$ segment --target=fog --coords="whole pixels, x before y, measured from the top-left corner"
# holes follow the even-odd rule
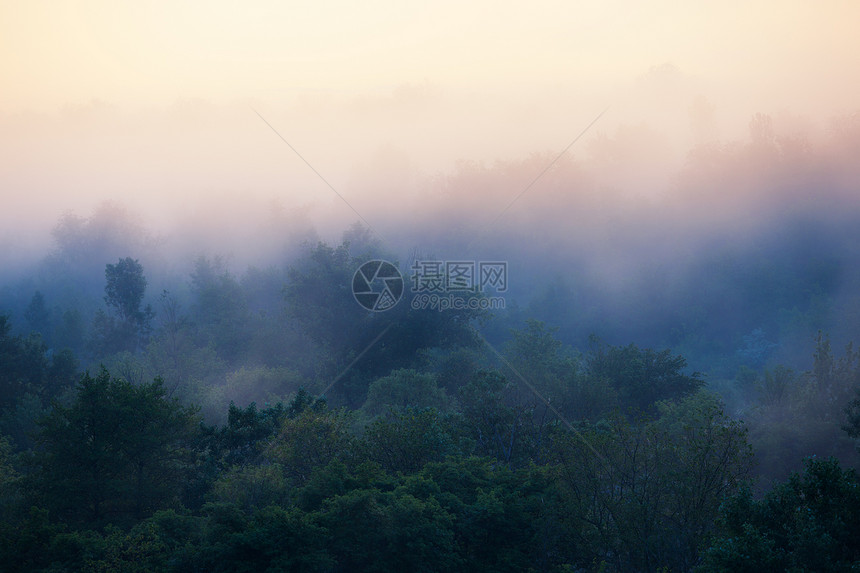
[[[157,2],[133,9],[92,1],[54,7],[41,3],[4,8],[0,70],[7,80],[0,101],[0,181],[5,207],[1,215],[3,265],[34,256],[50,247],[49,229],[68,210],[84,216],[105,200],[117,201],[141,215],[148,229],[174,235],[190,224],[203,237],[225,239],[211,248],[244,254],[255,249],[250,238],[261,212],[278,203],[292,218],[308,219],[321,236],[332,239],[357,216],[301,158],[305,160],[375,229],[395,234],[406,218],[425,220],[440,205],[438,181],[458,172],[458,161],[493,167],[496,161],[517,162],[539,153],[549,162],[604,110],[608,110],[564,156],[586,170],[595,188],[618,191],[625,202],[671,194],[694,145],[729,145],[749,138],[749,122],[757,112],[771,115],[777,135],[821,150],[833,125],[856,112],[860,84],[853,29],[858,7],[836,2],[820,9],[799,3],[761,3],[755,9],[736,3],[696,9],[662,1],[646,10],[615,1],[594,9],[549,3],[526,10],[476,4],[469,8],[443,3],[431,9],[416,5],[360,10],[346,4],[325,13],[312,6],[285,7],[266,2],[241,10],[224,3],[177,7]],[[474,217],[492,219],[522,187],[522,180],[498,181],[491,199],[460,189],[457,199]],[[544,180],[526,195],[535,202],[549,197]]]
[[[343,233],[357,222],[368,228],[383,250],[405,266],[416,253],[451,260],[507,260],[511,269],[510,298],[525,306],[544,295],[547,285],[559,280],[579,293],[567,317],[558,309],[544,315],[575,343],[582,343],[589,329],[625,342],[677,345],[672,316],[677,296],[702,297],[715,324],[735,323],[723,332],[730,347],[741,335],[767,324],[772,337],[777,338],[779,304],[804,312],[811,295],[798,285],[780,303],[752,320],[749,313],[757,289],[777,289],[780,277],[826,289],[817,294],[844,301],[843,311],[854,306],[858,166],[860,120],[856,112],[808,116],[764,108],[743,109],[736,101],[723,104],[707,85],[667,63],[647,70],[625,86],[626,95],[607,105],[596,93],[580,94],[561,89],[521,100],[507,94],[480,104],[477,95],[451,94],[427,84],[402,86],[388,93],[356,97],[303,97],[290,103],[255,100],[221,105],[198,99],[135,110],[102,102],[68,106],[57,112],[19,112],[3,116],[4,201],[2,253],[7,285],[15,284],[48,255],[64,248],[61,222],[76,221],[83,234],[103,237],[87,265],[97,286],[101,266],[120,256],[142,257],[150,270],[181,283],[196,256],[222,257],[239,276],[249,266],[288,265],[308,242],[340,243]],[[810,325],[804,343],[821,327],[846,342],[853,327],[833,316]],[[575,306],[602,310],[588,319],[576,318]],[[793,356],[801,342],[787,342],[784,357]],[[29,285],[11,307],[26,304]],[[620,326],[631,312],[641,324]],[[170,285],[152,284],[153,295]],[[705,291],[692,285],[714,281]]]
[[[521,570],[568,571],[815,570],[859,560],[857,474],[840,471],[860,464],[860,189],[860,3],[779,1],[751,3],[605,2],[344,2],[49,2],[0,2],[0,514],[0,560],[16,570],[129,570],[141,558],[151,570]]]
[[[333,11],[263,2],[242,10],[227,3],[120,7],[91,0],[57,7],[42,3],[0,8],[0,72],[6,81],[0,99],[0,307],[18,334],[34,327],[26,312],[38,290],[53,313],[51,332],[74,310],[87,338],[104,298],[104,267],[128,256],[141,261],[148,281],[145,301],[158,310],[165,290],[201,324],[220,324],[204,310],[206,276],[219,276],[245,312],[252,309],[275,325],[284,312],[293,313],[291,342],[310,351],[277,354],[266,341],[196,338],[199,349],[214,344],[226,374],[250,364],[297,368],[308,378],[325,379],[326,348],[365,341],[359,334],[333,339],[285,297],[298,273],[313,267],[315,245],[348,245],[351,266],[370,256],[395,261],[406,277],[414,259],[508,262],[507,307],[482,326],[482,337],[500,346],[530,319],[543,320],[569,348],[584,350],[592,334],[609,343],[673,349],[706,375],[736,413],[751,399],[736,390],[745,368],[809,367],[819,330],[838,347],[858,338],[860,130],[860,62],[852,23],[860,19],[860,7],[838,1],[819,7],[790,2],[693,8],[660,1],[647,10],[619,1],[592,8],[547,2],[528,10],[479,4],[358,8],[344,3]],[[108,357],[91,353],[79,339],[76,349],[87,367]],[[211,400],[213,413],[232,397],[224,388]],[[365,333],[372,324],[342,308]]]

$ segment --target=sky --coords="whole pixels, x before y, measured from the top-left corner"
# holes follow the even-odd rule
[[[457,162],[523,158],[532,153],[559,153],[605,109],[599,121],[569,150],[573,156],[594,160],[606,139],[625,157],[625,166],[597,172],[609,184],[652,195],[668,186],[690,147],[706,136],[724,142],[745,136],[750,118],[757,112],[772,114],[781,130],[816,137],[832,119],[860,109],[860,41],[857,37],[860,3],[850,1],[642,2],[615,0],[603,2],[417,2],[149,1],[145,2],[0,0],[0,262],[47,247],[52,224],[67,210],[85,215],[103,200],[118,201],[140,211],[147,223],[167,230],[187,219],[252,218],[274,204],[343,227],[356,218],[338,194],[369,219],[426,191],[428,180],[454,169]]]
[[[615,0],[606,2],[463,2],[246,2],[210,1],[117,3],[108,1],[59,2],[5,0],[2,5],[0,72],[5,79],[1,107],[6,111],[49,110],[99,99],[119,105],[164,105],[182,98],[202,98],[215,102],[250,99],[265,100],[319,94],[364,95],[387,92],[399,85],[429,83],[447,91],[472,90],[482,93],[505,90],[520,94],[551,87],[626,82],[654,66],[670,62],[685,72],[718,83],[747,86],[753,92],[786,91],[784,102],[840,102],[839,92],[855,86],[860,59],[856,29],[860,6],[850,1],[683,2],[662,0],[646,3]]]

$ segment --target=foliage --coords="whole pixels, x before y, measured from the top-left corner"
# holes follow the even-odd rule
[[[860,353],[849,344],[841,358],[834,357],[828,338],[819,334],[814,353],[812,370],[798,375],[780,366],[766,372],[757,383],[759,390],[759,404],[746,416],[750,429],[750,437],[757,454],[759,466],[758,472],[765,480],[776,481],[786,479],[790,472],[800,470],[800,461],[807,456],[829,457],[836,456],[845,463],[854,464],[860,462],[853,441],[841,430],[846,423],[846,407],[851,408],[851,401],[860,385]]]
[[[511,396],[515,389],[502,374],[494,371],[478,371],[467,384],[460,388],[459,397],[464,420],[463,425],[469,438],[475,441],[475,454],[482,456],[492,456],[510,466],[526,464],[532,452],[532,442],[534,405],[527,403],[517,403],[511,400]]]
[[[474,347],[479,344],[473,323],[486,315],[484,310],[453,310],[442,312],[432,309],[412,310],[409,293],[405,293],[402,301],[386,313],[370,313],[356,303],[351,291],[353,277],[359,266],[368,261],[355,257],[349,243],[345,241],[335,248],[322,243],[307,246],[304,255],[289,269],[284,293],[288,314],[317,345],[317,367],[323,376],[332,378],[349,366],[350,375],[333,389],[347,405],[357,408],[367,399],[368,386],[373,381],[395,370],[417,368],[423,351],[436,348]],[[374,256],[396,259],[375,251]],[[374,342],[383,333],[382,338]]]
[[[377,379],[369,386],[367,399],[361,410],[370,415],[378,415],[383,413],[389,408],[394,408],[400,410],[410,407],[415,408],[435,408],[441,410],[451,409],[453,403],[444,390],[438,387],[435,377],[429,374],[423,374],[411,369],[400,369],[391,372],[388,376]]]
[[[832,259],[802,267],[797,278],[785,267],[802,245],[737,254],[730,248],[711,251],[694,275],[650,314],[633,310],[644,301],[667,294],[632,278],[617,309],[607,309],[587,277],[577,277],[576,287],[538,277],[524,287],[537,293],[526,311],[514,306],[492,318],[484,311],[413,310],[407,297],[387,313],[367,313],[354,302],[349,285],[359,263],[386,255],[367,230],[356,226],[339,245],[308,244],[297,259],[235,273],[220,257],[200,257],[176,275],[159,300],[159,322],[145,304],[147,282],[137,258],[115,258],[143,246],[144,236],[121,242],[123,218],[107,211],[90,221],[67,217],[56,235],[61,243],[40,277],[16,287],[18,323],[0,315],[0,564],[9,571],[277,571],[292,570],[561,571],[820,570],[848,570],[857,560],[857,477],[830,462],[809,461],[806,475],[778,485],[758,501],[745,489],[753,460],[745,428],[750,426],[762,493],[807,453],[834,454],[851,465],[860,428],[860,354],[849,346],[842,358],[833,357],[827,337],[818,338],[811,371],[776,364],[790,349],[785,332],[797,332],[825,316],[836,275]],[[689,372],[679,348],[691,349],[729,374],[745,424],[727,417],[718,398],[703,391],[703,376]],[[102,372],[77,378],[76,354],[86,336],[84,323],[92,325]],[[764,115],[754,122],[758,161],[779,156],[782,145]],[[584,339],[589,329],[671,351],[593,342],[581,353],[568,345]],[[707,305],[725,295],[744,312],[735,325],[713,316]],[[303,389],[326,390],[328,402]],[[487,352],[482,336],[504,352]],[[86,282],[77,263],[90,264]],[[61,289],[65,272],[75,288]]]
[[[579,549],[578,559],[584,562],[604,562],[615,571],[657,571],[664,567],[684,571],[696,564],[701,550],[705,548],[723,497],[734,493],[748,475],[752,459],[743,428],[725,417],[716,401],[706,395],[695,395],[680,403],[662,405],[663,415],[656,421],[635,425],[621,418],[590,428],[583,425],[578,434],[564,434],[557,437],[557,461],[555,468],[561,487],[564,511],[560,517],[566,524],[565,530],[570,543]]]
[[[736,571],[855,571],[860,563],[860,540],[856,533],[860,528],[860,481],[854,469],[843,470],[836,459],[806,458],[803,474],[793,473],[787,481],[776,486],[760,500],[754,500],[749,489],[743,490],[726,502],[720,513],[720,534],[706,553],[703,564],[698,570],[703,572]]]
[[[387,415],[377,418],[364,429],[363,441],[366,445],[367,457],[378,464],[388,472],[410,474],[417,472],[429,462],[441,461],[447,456],[457,453],[453,426],[447,418],[434,408],[423,408],[407,407],[402,410],[390,410]]]
[[[163,386],[159,380],[137,386],[111,376],[105,369],[95,377],[85,373],[78,384],[77,395],[70,406],[55,404],[48,416],[43,418],[33,461],[34,469],[30,486],[35,500],[72,522],[102,524],[109,520],[139,519],[154,510],[169,506],[177,497],[194,454],[188,447],[198,422],[196,411],[166,398]]]
[[[145,345],[151,332],[151,322],[155,314],[150,305],[141,308],[147,284],[142,265],[135,259],[127,257],[114,264],[107,264],[105,268],[105,295],[104,299],[108,309],[107,313],[100,309],[95,315],[93,323],[93,338],[91,342],[91,350],[95,356],[105,356],[123,351],[134,352]]]
[[[51,400],[57,397],[74,384],[78,363],[71,351],[65,350],[50,353],[38,333],[27,336],[11,336],[8,317],[0,315],[0,428],[20,446],[30,445],[30,431],[34,429],[34,421]]]
[[[343,410],[331,410],[309,407],[293,416],[284,419],[277,435],[273,437],[267,448],[266,457],[282,465],[286,477],[295,485],[302,485],[309,480],[314,469],[328,464],[334,460],[349,460],[353,457],[354,439],[349,432],[350,414]]]
[[[195,302],[191,310],[190,319],[196,331],[198,345],[205,346],[211,345],[220,357],[229,362],[238,361],[248,350],[247,346],[251,333],[248,306],[244,291],[235,276],[227,270],[224,260],[220,258],[211,259],[200,257],[194,262],[194,269],[191,275],[191,289]]]
[[[11,515],[19,500],[20,496],[19,483],[20,479],[20,475],[15,466],[12,446],[7,437],[0,435],[0,515]]]
[[[46,305],[44,296],[38,289],[34,294],[30,302],[24,312],[24,316],[30,328],[31,332],[39,333],[43,338],[48,339],[51,335],[51,313]]]
[[[703,382],[699,373],[685,374],[686,360],[681,356],[673,356],[670,350],[656,351],[649,349],[639,349],[634,343],[624,347],[607,346],[594,339],[586,360],[587,375],[590,379],[599,381],[604,380],[618,393],[620,405],[625,408],[641,412],[653,412],[657,401],[681,398],[690,394],[702,386]]]

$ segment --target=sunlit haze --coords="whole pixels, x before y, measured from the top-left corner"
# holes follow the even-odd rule
[[[479,571],[604,572],[859,571],[860,558],[860,68],[860,0],[450,1],[0,0],[0,562],[4,571]]]
[[[557,154],[606,107],[608,111],[568,153],[587,160],[601,136],[616,139],[616,161],[602,170],[593,163],[601,184],[648,197],[666,190],[696,139],[710,136],[724,142],[745,138],[750,117],[759,112],[774,115],[777,129],[816,138],[832,119],[855,111],[860,93],[860,59],[855,26],[860,19],[860,5],[850,2],[598,3],[419,3],[145,2],[9,2],[0,6],[0,183],[4,206],[0,217],[3,258],[34,246],[47,247],[49,227],[68,209],[85,217],[103,200],[117,201],[143,215],[147,223],[163,230],[192,215],[198,223],[224,209],[232,216],[264,210],[275,200],[290,210],[303,208],[318,228],[355,221],[355,215],[255,113],[259,112],[305,159],[372,224],[384,227],[382,211],[407,213],[421,206],[414,198],[427,192],[427,178],[454,171],[457,161],[521,160],[536,152]],[[498,190],[503,199],[517,194],[513,188]]]

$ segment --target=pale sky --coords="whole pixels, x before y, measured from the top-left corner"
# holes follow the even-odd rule
[[[650,2],[612,1],[465,2],[366,1],[308,2],[260,1],[89,1],[3,0],[0,4],[0,111],[46,110],[96,99],[116,104],[168,104],[182,98],[202,98],[219,103],[237,98],[271,99],[300,92],[362,93],[388,90],[397,85],[427,82],[449,90],[539,89],[554,85],[573,86],[610,81],[624,82],[659,64],[672,63],[684,72],[722,84],[747,85],[757,91],[796,91],[785,103],[819,97],[830,103],[843,101],[838,92],[856,99],[860,59],[860,3],[852,1],[803,2],[794,0],[699,2],[662,0]]]
[[[451,170],[457,160],[517,159],[534,152],[556,153],[604,109],[610,109],[570,154],[585,157],[598,135],[626,159],[601,173],[609,186],[639,185],[645,195],[664,188],[692,142],[690,108],[698,100],[713,108],[714,133],[724,141],[743,136],[753,113],[774,113],[779,128],[821,130],[830,119],[860,109],[860,1],[635,1],[435,2],[394,1],[338,2],[230,1],[0,0],[0,255],[49,241],[49,227],[68,209],[85,216],[100,200],[114,200],[143,211],[148,221],[207,216],[216,198],[238,196],[244,205],[276,199],[288,206],[307,208],[312,201],[340,210],[336,224],[348,224],[355,216],[252,111],[258,110],[332,185],[359,208],[370,210],[383,199],[421,193],[420,178]]]

